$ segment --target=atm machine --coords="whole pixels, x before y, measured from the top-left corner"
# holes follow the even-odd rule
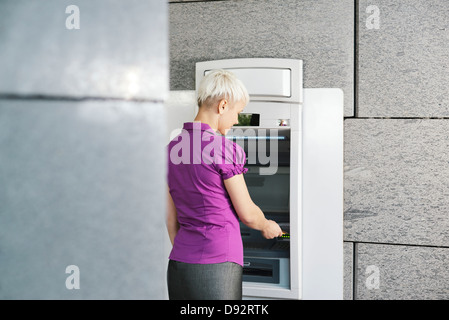
[[[302,107],[303,101],[302,70],[302,61],[289,59],[232,59],[201,62],[196,64],[196,88],[204,75],[214,69],[225,69],[231,71],[245,84],[250,96],[250,102],[239,116],[239,124],[233,127],[226,136],[244,148],[247,158],[245,180],[254,203],[259,206],[267,218],[277,222],[285,233],[282,237],[268,240],[262,237],[261,232],[249,228],[241,223],[241,233],[244,247],[243,292],[244,297],[253,298],[278,298],[301,299],[301,264],[302,248],[301,244],[302,216],[302,136]]]
[[[251,100],[242,113],[238,125],[228,132],[227,137],[243,147],[247,156],[245,180],[252,198],[268,218],[277,221],[285,232],[283,237],[266,241],[258,231],[254,231],[241,224],[241,231],[244,249],[243,299],[299,299],[308,300],[343,299],[343,126],[344,94],[340,88],[303,88],[302,60],[261,58],[247,58],[196,62],[196,89],[203,76],[214,69],[226,69],[235,73],[248,89]],[[176,128],[184,121],[189,121],[197,114],[196,91],[171,92],[172,100],[168,107],[176,114],[170,120],[169,127]]]

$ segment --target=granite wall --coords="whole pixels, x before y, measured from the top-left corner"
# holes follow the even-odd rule
[[[337,87],[343,89],[345,96],[345,190],[344,237],[345,263],[345,299],[449,299],[449,275],[446,268],[449,251],[449,240],[447,211],[449,195],[448,119],[449,99],[447,84],[449,80],[449,2],[442,0],[397,0],[252,0],[226,1],[169,1],[170,39],[170,90],[194,90],[195,62],[216,59],[259,57],[304,59],[304,87]]]
[[[79,0],[14,1],[0,1],[0,295],[0,299],[163,299],[166,288],[165,275],[167,258],[159,241],[164,226],[165,194],[165,152],[164,101],[168,94],[168,3],[164,0],[97,1]]]
[[[447,257],[449,253],[449,220],[447,214],[449,187],[448,121],[449,99],[447,85],[449,78],[449,2],[441,0],[421,1],[360,0],[357,4],[358,12],[356,75],[356,117],[345,121],[345,240],[353,243],[354,257],[354,268],[353,297],[357,299],[449,299],[449,277],[447,271]],[[375,25],[375,16],[379,17],[378,30]]]

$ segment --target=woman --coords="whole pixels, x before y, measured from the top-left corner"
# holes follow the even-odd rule
[[[185,123],[181,134],[172,140],[168,146],[168,185],[167,228],[173,247],[170,254],[167,275],[169,299],[219,299],[236,300],[242,298],[243,247],[240,231],[239,219],[249,227],[261,231],[265,238],[270,239],[282,235],[282,231],[276,222],[266,219],[263,213],[250,197],[243,175],[248,170],[244,167],[246,156],[241,147],[224,137],[228,130],[238,122],[238,115],[250,101],[246,88],[232,73],[222,70],[215,70],[203,77],[198,90],[198,102],[199,110],[193,123]]]

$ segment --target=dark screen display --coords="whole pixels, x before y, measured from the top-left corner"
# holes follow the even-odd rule
[[[260,114],[253,114],[245,113],[241,113],[240,115],[239,113],[238,119],[239,123],[235,126],[259,126],[260,124]]]

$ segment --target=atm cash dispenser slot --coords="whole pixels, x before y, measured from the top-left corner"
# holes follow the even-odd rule
[[[279,260],[275,259],[252,258],[246,257],[244,258],[243,273],[243,281],[253,282],[268,283],[272,283],[279,284],[280,280],[279,270],[280,266]]]

